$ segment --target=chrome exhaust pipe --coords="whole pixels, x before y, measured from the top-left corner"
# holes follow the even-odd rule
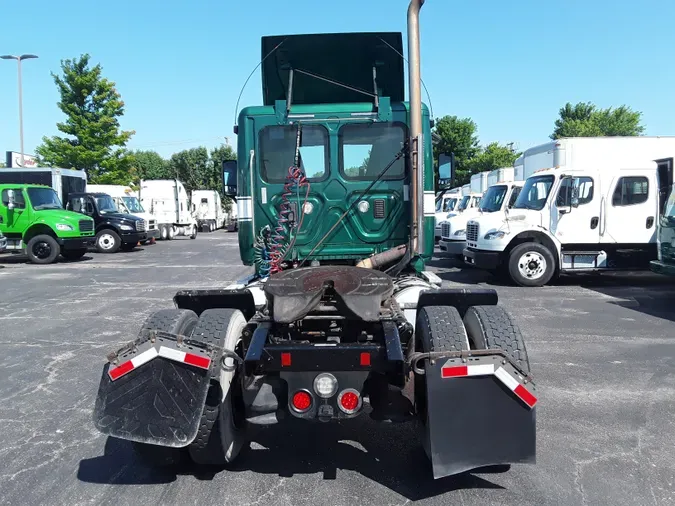
[[[421,254],[423,243],[424,213],[424,155],[422,129],[421,84],[420,69],[420,52],[419,11],[426,0],[411,0],[407,14],[409,81],[410,105],[410,165],[412,169],[411,188],[411,203],[412,207],[411,228],[411,254],[416,255]]]

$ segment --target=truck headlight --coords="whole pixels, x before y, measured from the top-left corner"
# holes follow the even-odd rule
[[[56,224],[56,229],[60,231],[73,231],[74,229],[71,225],[63,223],[60,223]]]
[[[133,228],[132,226],[123,224],[124,225],[120,225],[120,228],[121,230],[130,231],[134,230],[134,226]]]
[[[503,238],[506,234],[502,231],[491,231],[493,232],[488,232],[484,237],[484,239],[489,240],[499,239]]]
[[[465,229],[462,229],[455,231],[453,235],[456,236],[464,235],[466,234],[466,230]]]

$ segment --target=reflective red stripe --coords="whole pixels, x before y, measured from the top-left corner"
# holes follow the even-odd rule
[[[442,377],[443,378],[466,376],[468,375],[468,366],[464,365],[463,366],[443,367],[441,371]]]
[[[285,367],[291,366],[291,354],[288,352],[282,352],[281,355],[281,364],[284,368]]]
[[[360,365],[363,366],[370,366],[371,364],[371,358],[370,353],[366,352],[362,352],[360,355]]]
[[[134,369],[134,365],[132,364],[131,360],[129,360],[112,369],[109,370],[109,375],[113,381],[126,374]]]
[[[193,365],[204,369],[208,369],[210,364],[210,360],[208,357],[204,357],[197,355],[186,353],[185,355],[184,362],[190,365]]]
[[[526,388],[519,384],[515,389],[514,393],[530,407],[534,407],[537,402],[537,398],[529,392]]]

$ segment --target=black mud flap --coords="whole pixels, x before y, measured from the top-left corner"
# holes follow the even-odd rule
[[[104,366],[93,415],[95,426],[103,434],[127,440],[172,447],[184,447],[191,443],[196,436],[206,400],[215,353],[213,349],[201,343],[162,332],[156,332],[131,344],[110,357],[111,362]]]
[[[528,382],[516,368],[501,355],[484,355],[480,357],[444,359],[436,359],[433,365],[425,361],[427,405],[426,430],[424,444],[432,463],[434,479],[457,474],[486,466],[517,463],[535,464],[536,452],[536,391],[534,383]]]

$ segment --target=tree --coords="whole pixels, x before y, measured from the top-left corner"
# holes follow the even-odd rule
[[[643,134],[645,129],[641,122],[642,113],[633,111],[628,107],[624,105],[617,108],[599,109],[593,104],[580,102],[574,105],[569,102],[559,110],[559,117],[555,122],[555,127],[550,139],[557,139],[563,137],[575,137],[622,136],[637,136]]]
[[[513,167],[514,162],[521,153],[514,152],[510,147],[501,145],[495,141],[482,148],[476,156],[467,161],[466,166],[470,175],[486,171],[490,171],[504,167]]]
[[[189,149],[173,154],[168,162],[170,177],[178,179],[184,183],[187,191],[191,191],[195,189],[203,189],[205,188],[214,189],[212,179],[212,165],[210,162],[208,151],[205,147],[202,146]]]
[[[57,125],[58,130],[71,137],[43,137],[43,144],[35,150],[41,162],[49,166],[84,170],[92,183],[103,182],[128,184],[133,160],[125,149],[126,144],[135,131],[120,131],[119,119],[124,113],[124,103],[115,87],[115,83],[103,77],[101,64],[89,68],[90,55],[84,54],[78,59],[61,61],[63,76],[52,75],[60,94],[60,100],[57,105],[66,116],[66,121]]]
[[[211,188],[217,188],[220,194],[224,209],[228,212],[230,212],[233,202],[231,198],[224,195],[222,184],[222,165],[224,161],[237,161],[237,155],[233,148],[229,145],[222,145],[213,149],[210,154],[210,159],[212,170],[211,180],[213,185]]]
[[[440,154],[448,154],[452,152],[455,154],[456,166],[455,183],[459,185],[469,181],[470,173],[466,166],[469,160],[475,156],[480,151],[478,139],[476,134],[477,126],[471,118],[461,118],[447,115],[435,121],[434,133],[439,136],[439,142],[434,145],[434,162],[436,165]],[[435,172],[435,182],[438,179],[437,166]]]
[[[168,161],[166,160],[154,151],[146,151],[138,150],[132,153],[135,161],[134,169],[139,179],[169,179],[175,176],[171,172]]]

